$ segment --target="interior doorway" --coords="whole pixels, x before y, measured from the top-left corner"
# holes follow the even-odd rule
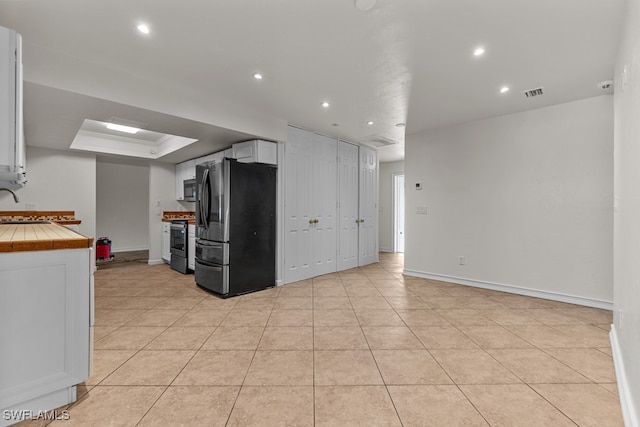
[[[401,173],[393,173],[393,210],[394,214],[393,218],[394,230],[394,252],[404,253],[405,249],[405,176]]]

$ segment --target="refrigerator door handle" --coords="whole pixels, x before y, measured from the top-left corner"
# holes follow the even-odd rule
[[[200,216],[201,216],[204,228],[207,230],[209,229],[209,210],[210,212],[209,199],[210,188],[209,179],[209,170],[207,167],[204,171],[202,182],[200,200],[201,200],[200,207]]]

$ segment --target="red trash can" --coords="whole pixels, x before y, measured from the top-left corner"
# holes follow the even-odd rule
[[[111,240],[107,237],[100,237],[96,242],[96,259],[101,260],[107,260],[111,259]]]

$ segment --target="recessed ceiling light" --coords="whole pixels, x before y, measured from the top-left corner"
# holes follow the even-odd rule
[[[374,122],[372,121],[368,121],[367,124],[369,125],[373,125]]]
[[[398,123],[397,122],[396,127],[402,128],[406,126],[406,124],[404,123]]]
[[[149,34],[150,32],[149,26],[143,23],[140,23],[137,27],[138,31],[144,34]]]
[[[376,0],[354,0],[354,4],[356,8],[362,11],[367,11],[371,9],[375,6],[376,2]]]
[[[480,56],[484,54],[485,53],[485,49],[483,47],[479,47],[475,49],[473,53],[475,57],[476,56]]]
[[[509,91],[510,89],[509,87],[505,86],[500,89],[500,93],[505,93]]]
[[[127,133],[134,134],[135,134],[140,131],[140,130],[141,129],[128,126],[121,125],[113,123],[109,123],[105,126],[109,129]]]
[[[253,75],[254,79],[259,80],[263,79],[263,75],[260,73],[256,73]]]
[[[330,106],[329,102],[325,101],[321,103],[322,107],[327,108]]]

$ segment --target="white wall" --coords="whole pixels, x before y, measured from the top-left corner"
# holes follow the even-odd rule
[[[128,164],[118,164],[99,160],[96,165],[96,227],[97,237],[106,236],[111,239],[113,252],[149,249],[149,208],[148,204],[149,196],[149,166],[144,166]]]
[[[404,174],[404,161],[399,161],[395,162],[379,163],[379,245],[380,251],[387,252],[392,252],[394,248],[394,229],[393,218],[394,214],[393,195],[393,174]]]
[[[640,67],[640,0],[630,0],[628,4],[629,9],[626,15],[626,22],[615,70],[615,139],[614,162],[615,166],[614,181],[615,208],[614,215],[614,326],[612,332],[612,342],[622,406],[626,426],[640,426],[640,250]]]
[[[149,168],[149,190],[147,202],[148,206],[147,214],[148,218],[149,240],[149,264],[162,263],[162,254],[161,250],[162,240],[162,211],[174,211],[193,210],[187,208],[176,201],[175,186],[175,165],[157,162],[151,162]]]
[[[35,210],[73,210],[77,219],[82,221],[78,228],[79,232],[87,236],[96,237],[96,168],[95,155],[84,153],[56,150],[27,146],[26,155],[27,184],[23,188],[16,191],[20,199],[20,203],[16,204],[9,192],[0,192],[0,210],[26,210],[26,204],[35,204]]]
[[[528,289],[541,296],[609,308],[613,299],[612,275],[613,123],[612,96],[606,95],[565,104],[473,122],[406,137],[405,177],[406,181],[406,239],[405,268],[414,274],[431,274],[449,279],[464,279],[470,284],[498,288],[502,285],[519,288],[522,294]],[[415,214],[417,206],[428,207],[428,215]],[[422,182],[423,190],[414,189],[415,182]],[[466,265],[459,265],[459,256],[466,257]]]

